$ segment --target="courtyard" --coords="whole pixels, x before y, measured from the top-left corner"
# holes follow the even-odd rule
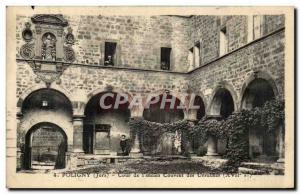
[[[194,161],[186,159],[166,159],[158,158],[156,159],[139,159],[141,160],[136,159],[118,163],[103,163],[96,166],[81,169],[72,171],[68,171],[70,172],[80,174],[93,173],[116,174],[136,174],[134,173],[143,174],[169,174],[167,175],[176,174],[218,174],[223,173],[221,168],[217,168],[205,166],[202,161]]]

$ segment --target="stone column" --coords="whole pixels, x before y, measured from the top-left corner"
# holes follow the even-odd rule
[[[141,153],[140,144],[141,146],[139,134],[135,131],[132,131],[133,136],[132,139],[133,139],[131,151],[130,150],[129,156],[135,157],[139,157],[143,156],[143,155],[142,151]],[[140,119],[143,117],[133,117],[130,119]]]
[[[24,159],[24,154],[21,149],[21,144],[26,143],[24,142],[17,142],[17,168],[18,170],[23,169],[24,169],[24,165],[23,167],[24,161],[23,161]],[[23,115],[20,111],[20,109],[17,113],[16,117],[17,121],[17,132],[19,128],[20,127],[20,123]],[[17,140],[22,140],[24,138],[25,141],[25,137],[17,137]],[[17,134],[17,136],[19,135],[21,134]]]
[[[77,116],[73,116],[73,152],[76,153],[83,153],[83,120],[84,116],[82,115],[75,115]]]
[[[207,145],[207,152],[206,156],[218,156],[217,149],[217,138],[211,135],[208,136]]]
[[[285,156],[284,157],[285,151],[284,144],[285,140],[284,135],[284,126],[283,128],[282,124],[280,124],[279,129],[279,159],[276,161],[279,163],[284,163],[284,158]]]
[[[206,156],[213,157],[217,157],[219,156],[217,148],[218,146],[218,141],[217,137],[216,137],[212,135],[208,135],[207,146],[207,152]],[[218,119],[221,117],[217,115],[210,115],[209,118],[214,119]]]
[[[192,109],[186,112],[188,113],[185,116],[185,120],[187,120],[190,124],[194,125],[194,124],[197,120],[197,111],[196,109]],[[196,141],[198,140],[194,138],[196,137],[190,137],[185,141],[187,141],[186,144],[188,151],[189,156],[194,157],[196,156],[196,153],[194,149],[193,148],[194,141]]]
[[[129,156],[135,157],[139,157],[143,156],[143,155],[140,149],[140,143],[139,139],[138,134],[135,134],[135,136],[132,148],[130,152]]]

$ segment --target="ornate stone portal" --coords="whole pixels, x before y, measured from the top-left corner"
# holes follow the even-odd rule
[[[75,53],[72,47],[74,45],[75,39],[74,35],[72,34],[72,30],[69,26],[66,33],[64,33],[65,28],[68,26],[68,22],[64,19],[62,15],[38,14],[39,15],[34,15],[31,19],[35,27],[35,34],[31,29],[31,23],[27,22],[23,31],[22,36],[25,42],[25,44],[21,47],[20,52],[22,58],[26,59],[33,69],[34,73],[37,75],[36,82],[44,81],[47,87],[50,87],[51,83],[55,81],[59,85],[61,82],[60,77],[63,71],[67,68],[70,63],[75,61]]]

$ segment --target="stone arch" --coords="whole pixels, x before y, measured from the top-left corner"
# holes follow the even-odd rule
[[[127,94],[128,96],[128,102],[130,103],[132,101],[133,95],[129,92],[126,91],[122,89],[111,86],[108,86],[104,87],[98,88],[88,93],[87,96],[85,103],[85,107],[83,109],[85,110],[87,104],[91,99],[93,97],[101,93],[108,92],[123,94]]]
[[[68,150],[68,137],[64,130],[60,126],[55,124],[51,122],[39,122],[30,127],[27,131],[25,135],[24,155],[23,162],[25,169],[61,169],[66,167],[66,153]]]
[[[270,100],[275,99],[278,95],[278,91],[276,87],[275,82],[269,74],[265,72],[254,72],[247,80],[243,86],[242,91],[241,105],[241,109],[247,109],[249,110],[256,107],[263,107],[264,103]],[[274,131],[268,132],[268,129],[263,126],[259,125],[249,129],[249,155],[252,160],[260,162],[273,161],[277,160],[279,156],[280,149],[279,144],[280,139],[282,139],[280,129],[278,125]]]
[[[195,99],[195,105],[201,106],[200,107],[197,111],[197,115],[196,116],[197,120],[199,120],[206,115],[206,105],[204,99],[199,95],[197,95]]]
[[[207,103],[204,96],[202,92],[197,92],[199,93],[190,93],[188,101],[189,101],[188,105],[187,110],[188,117],[186,118],[189,120],[199,120],[206,115],[207,107]],[[200,108],[199,109],[191,108],[191,106],[200,106]]]
[[[83,140],[83,148],[85,153],[106,154],[124,154],[120,146],[120,141],[121,137],[125,135],[126,139],[132,139],[130,129],[128,123],[131,116],[131,110],[129,109],[129,105],[132,99],[131,95],[123,90],[106,87],[105,89],[98,89],[90,93],[87,98],[88,100],[85,106],[84,111],[85,119],[84,117]],[[114,107],[117,98],[119,94],[129,94],[128,98],[126,102],[115,108]],[[107,109],[100,107],[99,103],[102,96],[108,93],[112,93],[112,95],[104,99],[104,103],[106,106],[111,105],[111,108]]]
[[[186,96],[182,95],[181,94],[177,92],[173,92],[168,90],[158,90],[158,91],[151,93],[145,96],[143,100],[143,118],[144,116],[145,110],[146,110],[152,98],[166,94],[166,95],[174,97],[181,103],[184,108],[182,109],[183,113],[183,117],[186,118],[188,117],[188,112],[187,106],[188,108],[187,99],[188,98],[186,98],[188,94]]]
[[[265,93],[258,94],[262,97],[266,97],[267,98],[262,98],[262,102],[268,99],[274,98],[278,96],[278,90],[275,83],[274,79],[266,72],[258,71],[260,72],[254,72],[245,82],[242,87],[240,97],[241,95],[240,109],[246,108],[247,109],[251,109],[252,107],[249,103],[255,99],[249,99],[255,97],[252,95],[250,90],[252,90],[252,92],[261,93],[257,90],[262,90],[260,91]],[[272,95],[268,97],[266,95]],[[265,95],[260,95],[263,94]]]
[[[182,93],[170,91],[165,89],[162,89],[145,95],[145,97],[143,99],[143,112],[149,103],[152,97],[161,96],[159,95],[167,94],[173,96],[179,100],[181,100],[180,101],[184,107],[183,112],[185,117],[187,114],[188,108],[188,102],[187,98],[188,94],[183,95]]]
[[[200,97],[202,100],[204,104],[205,110],[206,112],[207,110],[208,105],[207,100],[204,94],[202,93],[204,92],[199,91],[195,93],[195,95]]]
[[[72,94],[62,87],[58,85],[52,84],[50,88],[44,88],[46,87],[42,84],[40,85],[36,85],[32,87],[29,88],[22,93],[19,98],[17,102],[17,108],[18,108],[20,112],[23,106],[24,101],[28,96],[36,91],[37,91],[41,89],[51,89],[59,92],[65,96],[68,100],[68,101],[72,103],[73,101],[73,99]]]
[[[207,109],[207,113],[210,115],[214,115],[219,116],[221,115],[221,108],[222,102],[224,105],[224,101],[222,101],[222,98],[227,98],[225,99],[229,100],[233,107],[231,108],[233,112],[238,110],[238,97],[234,89],[231,85],[226,82],[221,82],[221,83],[217,85],[217,86],[212,93],[211,98],[210,96],[210,101],[209,105]]]
[[[73,111],[72,104],[69,98],[61,92],[51,88],[36,88],[26,96],[23,100],[18,104],[20,113],[21,113],[20,124],[18,127],[18,138],[23,138],[24,133],[35,125],[41,122],[46,122],[53,123],[59,126],[63,127],[68,137],[73,137],[73,133],[72,118]],[[68,138],[69,141],[68,144],[72,144],[74,138]],[[23,99],[23,97],[19,98]]]
[[[181,120],[185,119],[188,114],[185,104],[181,105],[184,109],[178,107],[185,98],[180,96],[179,94],[164,90],[161,90],[156,93],[152,93],[150,96],[146,96],[144,100],[144,104],[143,117],[144,119],[152,122],[161,123],[172,123]],[[153,137],[151,131],[145,131],[141,136],[141,145],[144,155],[177,155],[182,153],[179,151],[177,146],[174,146],[175,138],[179,141],[178,137],[180,136],[178,132],[166,132],[162,134],[158,137]],[[163,96],[167,98],[165,99],[174,100],[175,98],[174,107],[172,107],[172,102],[166,102],[165,106],[161,108]],[[155,98],[159,97],[155,103],[150,103],[151,99]]]
[[[49,115],[45,114],[40,114],[37,116],[35,116],[31,114],[25,114],[21,120],[20,124],[18,128],[21,134],[17,134],[20,135],[21,135],[28,132],[28,130],[39,123],[45,122],[48,123],[52,123],[56,125],[61,127],[64,131],[68,138],[68,145],[73,145],[73,131],[72,118],[67,118],[70,120],[65,119],[61,119],[62,117],[62,115],[58,114],[53,114]],[[20,137],[21,139],[25,137]]]
[[[195,92],[196,97],[200,98],[202,102],[200,103],[204,103],[202,105],[204,108],[204,115],[206,115],[208,110],[208,106],[207,101],[204,94],[200,91],[199,90],[196,94]],[[200,113],[197,113],[197,120],[198,118],[198,114]],[[201,104],[200,107],[201,109]]]

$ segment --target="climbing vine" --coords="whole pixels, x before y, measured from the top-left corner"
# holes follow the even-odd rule
[[[243,110],[238,113],[234,113],[224,120],[221,127],[223,131],[227,134],[227,144],[226,153],[224,157],[228,159],[228,164],[225,166],[225,170],[232,172],[236,171],[240,163],[248,159],[249,155],[249,140],[248,136],[250,128],[254,128],[262,126],[266,128],[268,133],[274,132],[279,123],[283,124],[284,120],[284,102],[279,100],[272,100],[267,102],[261,107],[257,107],[250,110]]]
[[[199,122],[192,122],[184,120],[173,123],[159,123],[147,121],[140,118],[130,119],[129,124],[131,129],[141,136],[147,138],[148,144],[153,146],[157,145],[160,138],[165,132],[178,133],[181,135],[181,146],[183,155],[188,155],[189,143],[196,140],[199,144],[203,146],[207,140],[209,135],[215,136],[219,139],[227,140],[226,151],[224,157],[228,159],[228,163],[225,167],[225,170],[232,172],[237,170],[240,163],[248,159],[249,155],[248,151],[249,149],[249,139],[248,134],[250,129],[255,127],[262,126],[267,128],[269,133],[274,132],[279,123],[284,123],[284,102],[279,100],[272,100],[267,102],[261,107],[257,107],[250,110],[243,110],[237,113],[234,113],[225,119],[204,117]]]
[[[129,125],[132,131],[134,131],[141,138],[143,138],[143,142],[151,147],[150,150],[152,150],[153,154],[155,154],[154,150],[156,149],[158,144],[161,137],[164,133],[179,133],[182,141],[181,144],[182,154],[186,155],[186,153],[188,149],[186,143],[188,141],[189,137],[191,137],[193,132],[192,123],[185,120],[180,121],[172,123],[158,123],[145,120],[144,120],[140,118],[134,118],[129,121]],[[142,149],[145,149],[143,145],[142,144]]]

